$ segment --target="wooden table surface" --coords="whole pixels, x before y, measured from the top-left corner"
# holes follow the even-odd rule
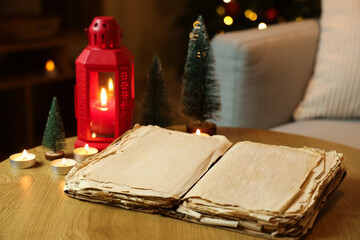
[[[68,197],[63,193],[64,175],[56,175],[52,174],[49,161],[44,158],[44,148],[40,146],[28,151],[37,154],[37,166],[27,169],[15,169],[10,166],[8,158],[0,163],[0,239],[139,239],[259,239],[254,237],[231,231],[186,222],[154,214],[147,214],[99,204],[82,201]],[[312,138],[261,130],[234,128],[218,128],[218,133],[226,136],[233,142],[245,140],[298,147],[309,146],[330,150],[334,149],[345,154],[344,164],[348,170],[348,174],[337,190],[331,194],[318,216],[313,229],[305,238],[310,239],[360,239],[360,150],[338,144]],[[71,154],[75,138],[68,138],[66,153]]]

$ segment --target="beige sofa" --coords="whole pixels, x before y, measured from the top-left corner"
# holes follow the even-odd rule
[[[220,84],[222,105],[221,118],[216,124],[223,126],[261,128],[319,138],[348,145],[360,149],[360,119],[356,118],[346,119],[331,119],[323,118],[294,121],[292,117],[293,111],[302,99],[309,80],[313,73],[319,39],[319,20],[312,19],[298,22],[292,22],[270,26],[265,30],[252,29],[216,35],[212,41],[216,62],[216,70]]]

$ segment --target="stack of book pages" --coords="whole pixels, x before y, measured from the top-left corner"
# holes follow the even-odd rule
[[[181,205],[176,211],[184,215],[185,220],[211,225],[228,227],[254,235],[271,238],[276,237],[289,237],[298,238],[304,235],[313,225],[315,219],[326,198],[339,184],[345,174],[345,168],[340,164],[343,156],[335,151],[326,152],[318,149],[304,148],[294,148],[249,142],[239,142],[232,147],[217,164],[215,164],[199,182],[184,196]]]
[[[192,135],[176,131],[170,131],[159,127],[151,126],[147,127],[136,125],[133,129],[127,132],[100,153],[73,167],[65,179],[65,192],[69,195],[84,200],[109,204],[129,209],[139,210],[147,212],[161,212],[165,209],[169,209],[176,205],[181,197],[192,187],[217,159],[227,151],[231,144],[224,136],[209,137]]]
[[[312,227],[319,210],[323,205],[327,197],[340,183],[346,172],[342,164],[343,155],[334,151],[325,152],[324,150],[308,148],[295,148],[250,142],[239,142],[234,145],[223,136],[200,136],[168,130],[153,126],[137,126],[127,132],[102,152],[75,166],[66,177],[64,190],[69,196],[84,200],[118,206],[123,208],[162,214],[192,222],[225,228],[267,238],[287,237],[298,238],[302,236]]]

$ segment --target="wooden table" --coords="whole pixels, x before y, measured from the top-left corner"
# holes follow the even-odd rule
[[[231,231],[186,222],[153,214],[142,213],[99,204],[82,201],[68,197],[63,193],[64,176],[51,174],[50,162],[44,159],[44,149],[40,146],[28,151],[37,154],[37,166],[27,169],[13,169],[10,165],[8,159],[0,163],[0,239],[258,239],[254,237]],[[345,154],[344,164],[348,170],[347,176],[337,190],[329,197],[325,206],[320,213],[313,229],[305,238],[312,239],[360,239],[360,150],[338,144],[312,138],[273,132],[264,130],[232,128],[219,128],[218,133],[226,136],[233,142],[247,140],[298,147],[305,145],[330,150],[334,149]],[[71,153],[75,139],[70,137],[67,141],[66,153]]]

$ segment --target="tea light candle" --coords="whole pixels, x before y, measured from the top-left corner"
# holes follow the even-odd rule
[[[32,167],[35,163],[36,155],[31,153],[29,153],[25,150],[21,153],[17,153],[10,156],[10,163],[13,168],[19,168],[19,169],[23,168],[27,168]]]
[[[197,129],[195,133],[192,133],[199,136],[210,136],[210,135],[206,133],[203,133],[199,130],[201,129]]]
[[[76,161],[72,159],[69,159],[64,158],[60,159],[57,159],[52,161],[51,164],[51,168],[53,173],[56,174],[67,174],[76,163]]]
[[[89,147],[88,143],[87,145],[86,143],[85,147],[82,147],[74,149],[73,154],[74,152],[74,158],[77,162],[81,162],[85,160],[91,156],[96,155],[94,154],[98,153],[98,149],[97,149],[93,147]]]

